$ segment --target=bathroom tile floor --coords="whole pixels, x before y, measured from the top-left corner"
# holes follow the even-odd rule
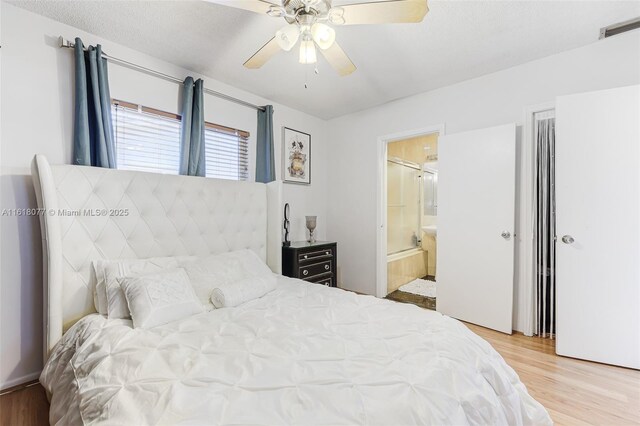
[[[395,290],[386,296],[387,299],[403,303],[410,303],[418,306],[424,308],[432,310],[436,310],[436,298],[432,298],[405,292],[399,290]],[[422,278],[431,281],[436,281],[434,276],[428,275]]]
[[[434,310],[436,309],[436,298],[431,298],[423,296],[397,290],[385,296],[387,299],[392,300],[399,302],[406,303],[410,303],[418,306],[424,308]]]

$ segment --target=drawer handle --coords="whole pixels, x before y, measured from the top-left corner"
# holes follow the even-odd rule
[[[304,258],[306,259],[309,257],[306,255],[304,255]]]
[[[326,255],[330,255],[330,252],[328,251],[327,250]]]
[[[306,276],[307,276],[309,272],[307,271],[309,270],[303,270],[303,275]]]
[[[325,270],[329,270],[330,268],[330,266],[329,265],[325,265]]]

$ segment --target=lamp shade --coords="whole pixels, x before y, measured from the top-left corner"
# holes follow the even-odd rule
[[[311,32],[313,39],[321,49],[325,50],[332,46],[335,41],[336,35],[335,30],[327,25],[320,23],[316,23],[311,27]]]
[[[299,62],[302,64],[312,64],[317,62],[316,52],[315,45],[313,40],[303,40],[300,45],[300,51]]]
[[[279,46],[282,50],[289,51],[294,47],[298,40],[300,35],[300,31],[296,25],[287,25],[276,32],[276,40]]]

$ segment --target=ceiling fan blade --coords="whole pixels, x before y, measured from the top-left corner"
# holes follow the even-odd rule
[[[344,13],[344,25],[378,24],[391,23],[417,23],[422,21],[428,11],[427,0],[387,0],[385,1],[363,3],[340,6]]]
[[[263,0],[205,0],[210,2],[222,5],[250,11],[262,14],[266,14],[269,10],[271,6],[280,6],[280,2],[274,3],[269,1]]]
[[[269,59],[281,50],[281,49],[276,40],[275,37],[273,37],[252,56],[244,63],[245,68],[256,69],[262,67]]]
[[[340,76],[344,76],[348,75],[352,73],[356,70],[356,67],[343,50],[338,44],[337,42],[334,42],[331,47],[325,50],[319,49],[325,58],[334,69],[338,72]]]

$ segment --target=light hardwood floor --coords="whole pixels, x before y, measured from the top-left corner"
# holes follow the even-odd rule
[[[556,356],[554,341],[515,334],[510,336],[480,327],[468,324],[469,328],[489,342],[518,374],[532,396],[546,407],[555,423],[559,425],[640,425],[640,371],[621,368]],[[0,396],[0,425],[46,425],[48,416],[48,405],[43,388],[39,384],[11,393]]]
[[[531,395],[546,408],[557,425],[640,425],[640,371],[606,365],[557,356],[555,352],[555,341],[516,334],[510,336],[478,326],[467,324],[470,329],[488,341],[517,373]]]

